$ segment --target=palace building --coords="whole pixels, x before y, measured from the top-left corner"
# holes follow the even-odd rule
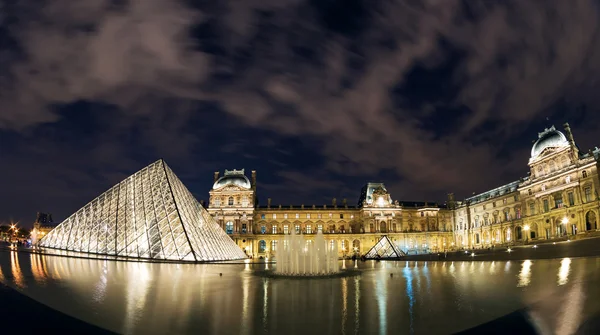
[[[226,170],[222,176],[215,171],[213,188],[209,193],[208,211],[231,238],[249,255],[256,257],[270,257],[276,255],[278,244],[283,234],[302,233],[308,241],[318,232],[323,232],[331,244],[336,243],[341,256],[363,255],[380,241],[389,241],[405,254],[441,252],[466,248],[470,249],[524,243],[540,240],[575,238],[598,231],[598,217],[600,208],[598,167],[600,163],[600,149],[596,148],[586,152],[580,151],[575,143],[569,124],[564,124],[564,133],[552,127],[541,132],[533,146],[528,164],[530,169],[528,176],[491,190],[457,201],[451,192],[445,205],[432,202],[410,202],[394,200],[383,183],[367,183],[362,189],[356,205],[349,205],[347,199],[332,199],[330,204],[274,205],[269,197],[265,206],[258,206],[256,190],[257,172],[252,170],[249,179],[244,170]]]

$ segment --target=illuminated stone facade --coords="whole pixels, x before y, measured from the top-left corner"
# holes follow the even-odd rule
[[[403,202],[393,201],[383,183],[368,183],[363,189],[357,206],[348,205],[347,200],[343,199],[340,204],[334,197],[330,205],[273,205],[269,198],[266,206],[254,206],[256,195],[256,172],[253,171],[251,181],[243,174],[244,170],[226,171],[224,177],[219,177],[219,172],[215,173],[215,183],[210,193],[208,211],[228,234],[252,257],[269,257],[276,254],[278,240],[282,234],[301,233],[307,239],[312,239],[317,232],[322,231],[332,243],[337,243],[340,256],[363,255],[385,235],[404,252],[409,254],[450,250],[454,246],[452,231],[452,212],[444,205],[422,202]]]
[[[382,183],[369,183],[363,188],[356,206],[348,205],[346,198],[339,202],[335,199],[328,205],[274,205],[269,197],[266,206],[257,206],[256,183],[256,172],[252,171],[250,180],[243,170],[226,171],[222,177],[216,172],[207,210],[242,249],[254,257],[269,257],[277,253],[277,242],[281,234],[302,233],[306,239],[311,239],[321,230],[332,243],[337,243],[340,256],[363,255],[385,235],[406,254],[449,251],[464,248],[482,248],[544,239],[567,238],[571,235],[583,235],[598,230],[598,216],[600,208],[598,166],[600,158],[600,148],[581,153],[575,143],[569,127],[565,124],[565,134],[552,127],[540,133],[533,147],[529,164],[531,171],[529,176],[458,202],[451,193],[446,204],[394,201]]]
[[[476,195],[454,204],[455,222],[454,230],[455,242],[458,247],[477,248],[485,248],[501,244],[519,243],[563,238],[564,239],[588,235],[599,230],[598,215],[600,204],[598,193],[600,186],[598,171],[600,156],[600,149],[596,148],[587,152],[581,152],[575,143],[569,124],[565,124],[563,133],[552,127],[541,132],[533,146],[528,164],[530,169],[528,176],[493,190]]]

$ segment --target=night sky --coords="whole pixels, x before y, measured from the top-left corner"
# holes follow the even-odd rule
[[[598,129],[600,102],[600,35],[598,2],[585,0],[497,1],[214,0],[194,1],[158,0],[0,0],[0,223],[14,219],[29,227],[38,211],[51,212],[59,222],[108,188],[160,157],[164,159],[199,200],[207,200],[215,170],[231,169],[257,170],[260,204],[270,196],[276,204],[330,204],[333,197],[355,204],[363,183],[384,181],[394,200],[444,201],[448,192],[454,192],[459,199],[525,177],[532,142],[545,127],[570,122],[578,146],[585,151],[600,144]]]

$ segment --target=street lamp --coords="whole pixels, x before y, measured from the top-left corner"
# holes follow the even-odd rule
[[[526,239],[525,243],[529,242],[528,241],[528,238],[530,227],[529,225],[525,225],[523,228],[523,229],[526,233]]]

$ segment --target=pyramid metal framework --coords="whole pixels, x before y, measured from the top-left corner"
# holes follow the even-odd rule
[[[365,256],[368,259],[374,259],[378,258],[382,259],[391,258],[399,258],[406,255],[397,246],[392,243],[385,234],[367,253]]]
[[[135,258],[182,261],[211,261],[241,259],[247,257],[244,253],[199,203],[162,159],[160,159],[139,171],[113,187],[93,200],[73,214],[40,240],[39,246],[81,252]]]

